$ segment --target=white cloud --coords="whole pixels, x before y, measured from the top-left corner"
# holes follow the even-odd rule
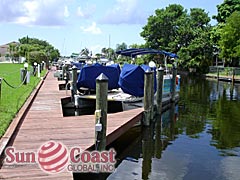
[[[81,29],[85,32],[87,32],[93,34],[101,34],[102,32],[100,28],[98,26],[97,28],[96,22],[92,22],[92,24],[90,26],[86,27],[81,26]]]
[[[11,22],[15,20],[15,18],[16,18],[25,14],[25,10],[22,8],[22,3],[24,3],[24,0],[17,0],[19,1],[13,0],[1,0],[0,3],[0,21],[3,22]]]
[[[77,8],[77,15],[80,17],[84,17],[84,14],[80,6]]]
[[[96,5],[88,5],[87,3],[86,7],[80,7],[82,6],[77,7],[77,16],[78,16],[82,18],[88,18],[92,17],[92,16],[94,13],[96,9]]]
[[[70,15],[68,8],[69,7],[65,5],[64,10],[64,17],[69,17]]]
[[[116,0],[116,3],[114,7],[107,11],[105,15],[101,21],[102,23],[111,24],[145,24],[147,17],[147,15],[146,15],[141,7],[141,2],[137,0]]]
[[[65,23],[65,18],[69,16],[68,7],[64,5],[65,0],[1,0],[0,3],[0,21],[4,22],[8,22],[26,25],[30,25],[51,26],[55,26],[64,25]]]

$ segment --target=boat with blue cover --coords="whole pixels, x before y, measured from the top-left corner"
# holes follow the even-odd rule
[[[154,79],[154,92],[156,92],[157,82],[157,68],[148,65],[124,64],[122,68],[117,64],[104,65],[97,63],[95,64],[80,66],[80,71],[77,82],[77,87],[79,92],[75,99],[75,103],[81,108],[91,109],[95,110],[96,98],[96,79],[101,73],[105,74],[108,78],[108,108],[117,107],[115,111],[108,110],[108,112],[121,111],[138,107],[143,107],[144,85],[144,75],[146,71],[150,70],[155,72]],[[134,58],[138,55],[143,54],[162,54],[167,57],[177,57],[177,55],[163,51],[147,49],[139,49],[131,48],[117,53],[124,55],[130,56]],[[168,73],[164,74],[163,91],[163,104],[170,101],[171,97],[171,89],[172,75]],[[180,89],[180,76],[177,74],[176,87],[177,96]]]
[[[143,97],[144,93],[144,75],[147,70],[150,70],[150,67],[146,65],[140,65],[142,66],[131,64],[124,64],[124,65],[122,68],[122,69],[118,83],[124,93],[126,93],[136,97]],[[154,76],[154,92],[156,92],[156,76]],[[156,74],[156,70],[154,69],[155,74]]]
[[[79,90],[83,89],[86,91],[93,91],[93,93],[96,89],[96,79],[102,72],[108,79],[108,89],[110,90],[114,89],[118,89],[119,87],[118,83],[120,74],[120,67],[118,64],[114,64],[107,66],[105,66],[97,63],[92,65],[87,65],[83,66],[78,77],[77,83],[77,87]]]

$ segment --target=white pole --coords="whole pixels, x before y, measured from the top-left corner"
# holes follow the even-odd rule
[[[40,64],[38,64],[38,76],[40,79]]]

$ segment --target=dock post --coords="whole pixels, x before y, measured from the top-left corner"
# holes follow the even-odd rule
[[[2,78],[0,78],[0,101],[1,99],[1,91],[2,87],[1,89],[2,83]]]
[[[37,70],[38,68],[38,78],[40,78],[41,71],[40,66],[40,64],[36,65],[38,66]]]
[[[74,95],[77,94],[77,67],[74,65],[72,68],[72,85],[71,89],[72,97],[72,101],[74,99]]]
[[[234,84],[234,83],[235,79],[234,81],[235,75],[235,70],[233,66],[232,71],[232,84]]]
[[[69,80],[69,75],[68,77],[69,69],[69,65],[67,64],[65,64],[64,67],[65,70],[63,76],[64,74],[63,79],[65,80],[66,90],[68,86],[67,87]]]
[[[152,105],[153,105],[152,103],[153,97],[152,97],[153,95],[152,90],[153,84],[152,86],[153,80],[153,76],[154,72],[152,71],[148,71],[148,69],[145,73],[144,78],[144,112],[143,125],[147,126],[151,125],[150,124],[152,109],[153,108]]]
[[[62,67],[62,79],[60,80],[65,80],[66,70],[66,66],[65,63]]]
[[[154,87],[154,83],[155,79],[154,76],[156,75],[154,70],[152,68],[151,70],[153,74],[152,75],[151,91],[151,114],[150,119],[153,120],[154,118],[155,113],[154,110],[154,89],[155,91]]]
[[[28,65],[27,64],[25,65],[24,63],[25,68],[24,66],[24,83],[26,86],[27,82],[28,70],[27,69]]]
[[[219,68],[217,66],[217,80],[219,80]]]
[[[27,68],[23,67],[25,68],[21,68],[20,72],[21,70],[21,77],[22,75],[21,79],[23,84],[26,85],[27,83]]]
[[[80,109],[79,100],[79,95],[75,94],[74,96],[74,100],[75,112],[75,116],[79,116],[80,114],[80,112],[79,107]]]
[[[96,150],[100,151],[105,150],[106,146],[106,136],[107,118],[107,104],[108,86],[108,79],[102,72],[96,79],[96,107],[95,116],[96,126],[95,124],[96,142],[95,140]]]
[[[157,103],[157,110],[156,114],[159,115],[161,114],[162,108],[162,99],[163,83],[163,79],[164,69],[162,66],[158,69],[157,80],[157,95],[156,99]]]
[[[175,100],[175,96],[176,92],[175,94],[176,90],[176,81],[177,69],[174,65],[173,68],[172,78],[171,85],[171,101],[174,102]]]

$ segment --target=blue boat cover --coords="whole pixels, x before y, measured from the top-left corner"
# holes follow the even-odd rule
[[[170,52],[167,52],[163,50],[158,50],[147,48],[129,48],[131,49],[126,49],[119,51],[115,52],[118,54],[124,55],[125,56],[129,56],[133,58],[134,58],[138,55],[151,54],[162,54],[166,56],[168,56],[172,58],[177,58],[179,57],[175,54]]]
[[[120,73],[120,69],[119,65],[104,66],[97,63],[96,64],[88,66],[86,65],[82,68],[78,77],[77,85],[78,89],[81,87],[83,87],[91,89],[96,89],[96,78],[102,73],[108,77],[108,88],[109,90],[119,88],[118,82]]]
[[[119,64],[113,64],[109,65],[106,65],[112,67],[117,68],[119,74],[120,76],[121,70]]]
[[[143,97],[144,95],[144,75],[146,70],[151,68],[148,67],[150,66],[144,65],[140,66],[131,64],[125,64],[123,65],[118,84],[125,93],[138,97]],[[156,75],[154,75],[154,92],[156,92]]]

